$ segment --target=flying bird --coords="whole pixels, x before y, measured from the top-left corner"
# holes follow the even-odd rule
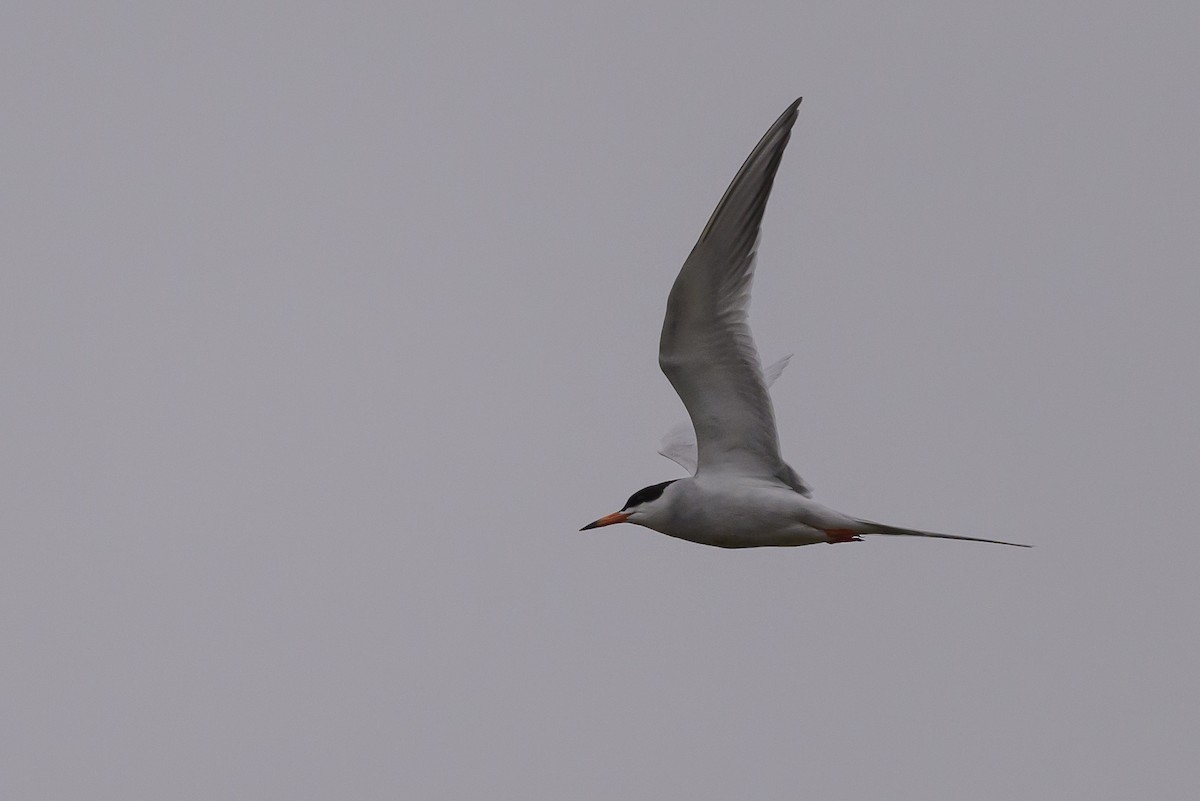
[[[667,481],[640,489],[618,510],[583,527],[582,531],[627,522],[696,543],[727,548],[738,548],[854,542],[870,534],[961,540],[1027,547],[1016,543],[901,528],[849,516],[812,501],[808,485],[782,458],[768,386],[788,362],[786,358],[763,371],[748,322],[748,306],[763,213],[801,101],[797,99],[786,109],[751,152],[717,206],[670,290],[659,346],[659,365],[686,407],[692,426],[675,427],[665,438],[660,452],[694,474],[689,477]]]

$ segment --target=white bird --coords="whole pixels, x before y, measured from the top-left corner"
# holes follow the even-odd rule
[[[763,372],[747,320],[747,311],[763,212],[801,102],[797,98],[774,123],[748,157],[717,206],[670,291],[659,347],[659,365],[686,406],[694,431],[677,427],[665,437],[661,452],[695,474],[646,487],[633,494],[622,509],[584,526],[582,530],[628,522],[696,543],[731,548],[852,542],[868,534],[939,538],[1021,546],[1015,543],[914,530],[876,523],[837,512],[810,499],[809,487],[782,458],[768,386],[788,362],[786,357]]]

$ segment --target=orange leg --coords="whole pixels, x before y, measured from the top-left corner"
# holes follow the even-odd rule
[[[828,539],[828,544],[863,541],[857,532],[847,529],[830,529],[824,531]]]

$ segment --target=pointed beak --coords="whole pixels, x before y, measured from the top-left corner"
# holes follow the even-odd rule
[[[605,516],[587,525],[580,529],[582,531],[624,522],[628,519],[629,515],[622,512],[616,512]]]

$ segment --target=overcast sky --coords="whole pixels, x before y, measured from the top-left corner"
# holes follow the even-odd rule
[[[1194,2],[634,3],[6,3],[0,14],[0,472],[0,796],[11,799],[936,799],[1192,799],[1200,786],[1197,481],[1200,477],[1200,110],[1200,7]],[[655,363],[668,286],[730,178],[768,125],[796,95],[806,97],[767,212],[751,319],[764,360],[797,354],[773,390],[784,454],[829,506],[892,524],[1033,543],[1034,549],[904,539],[793,549],[718,551],[628,525],[577,532],[642,486],[682,475],[654,450],[684,410]]]

